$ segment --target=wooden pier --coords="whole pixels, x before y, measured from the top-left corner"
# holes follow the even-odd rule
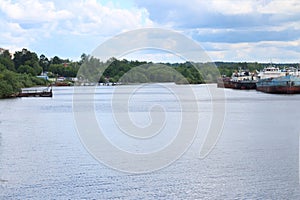
[[[45,88],[47,89],[42,89],[42,90],[38,88],[34,89],[22,89],[22,91],[16,96],[19,97],[52,97],[53,95],[52,91],[52,87],[51,86],[49,87]]]

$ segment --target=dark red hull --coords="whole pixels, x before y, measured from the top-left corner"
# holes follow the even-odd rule
[[[224,79],[219,79],[217,83],[217,87],[222,88],[228,88],[244,90],[256,89],[256,82],[252,81],[241,81],[237,82],[231,81],[231,80],[227,78],[222,78]]]
[[[56,82],[52,85],[55,86],[71,86],[71,84],[67,82]]]
[[[232,82],[233,86],[232,88],[235,89],[245,90],[256,89],[256,82]]]
[[[257,87],[256,90],[259,91],[267,93],[280,94],[300,94],[300,86],[259,86],[261,87]]]
[[[222,78],[218,79],[217,83],[217,87],[222,88],[233,88],[234,86],[231,81],[230,78],[225,77],[227,78]]]

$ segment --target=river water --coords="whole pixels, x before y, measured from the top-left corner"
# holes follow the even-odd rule
[[[204,138],[202,133],[198,134],[192,145],[183,156],[167,167],[148,173],[130,173],[118,171],[96,160],[85,148],[78,135],[73,113],[73,87],[58,87],[53,89],[54,94],[53,98],[21,98],[0,100],[0,199],[299,199],[299,173],[300,95],[275,95],[262,93],[255,91],[242,91],[226,89],[226,115],[221,134],[216,145],[207,157],[200,159],[199,154],[200,148]],[[96,88],[94,111],[96,116],[106,134],[115,144],[130,151],[140,151],[146,153],[163,147],[172,136],[166,133],[166,137],[161,137],[162,142],[157,141],[146,145],[137,142],[131,143],[118,137],[113,126],[111,100],[115,87],[111,86],[100,86]],[[165,112],[178,114],[177,104],[166,93],[169,92],[154,84],[144,88],[135,94],[131,108],[139,114],[131,118],[139,123],[149,123],[145,116],[145,104],[155,104],[158,96],[164,100]],[[192,87],[197,97],[197,103],[199,107],[199,132],[208,129],[211,118],[212,105],[206,85],[193,85]],[[169,120],[178,120],[175,115],[170,115]],[[168,128],[177,127],[175,122],[173,126]],[[186,86],[180,86],[183,91]],[[186,99],[187,102],[195,99]],[[121,88],[130,86],[117,86]]]

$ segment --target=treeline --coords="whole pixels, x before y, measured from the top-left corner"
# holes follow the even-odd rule
[[[15,52],[13,60],[11,55],[8,50],[4,50],[0,55],[0,98],[5,98],[10,97],[14,95],[19,92],[20,92],[21,88],[34,86],[39,85],[44,85],[48,82],[46,80],[38,78],[35,75],[39,74],[41,71],[36,54],[30,52],[23,55],[21,52]]]
[[[105,62],[100,61],[96,58],[87,56],[85,59],[81,68],[78,74],[79,81],[96,82],[104,83],[105,82],[110,82],[114,83],[119,82],[126,84],[127,83],[135,83],[158,82],[174,82],[180,84],[196,84],[216,82],[217,79],[220,75],[218,70],[213,63],[208,63],[204,64],[188,62],[184,63],[177,63],[173,64],[167,63],[156,63],[140,61],[129,61],[125,59],[121,60],[115,59],[117,58],[112,58]]]
[[[67,59],[62,59],[56,56],[52,58],[48,59],[44,54],[39,56],[34,52],[32,52],[26,49],[22,49],[21,51],[16,51],[12,56],[8,50],[1,49],[0,56],[0,98],[4,98],[13,96],[17,93],[20,92],[21,88],[27,87],[31,87],[39,85],[46,85],[50,83],[46,80],[35,76],[40,75],[44,72],[49,72],[46,74],[50,77],[64,76],[71,77],[75,77],[79,68],[81,64],[80,62],[72,62]]]
[[[0,65],[1,65],[8,70],[19,73],[24,74],[28,74],[34,76],[40,75],[43,72],[48,72],[48,76],[51,77],[61,76],[70,77],[75,77],[79,68],[83,61],[74,62],[67,59],[63,59],[56,56],[52,58],[48,58],[43,54],[39,56],[34,52],[32,52],[26,49],[22,49],[21,51],[16,51],[12,56],[8,50],[4,50],[0,55]],[[82,55],[85,57],[85,54]]]
[[[79,82],[110,82],[115,83],[120,82],[125,83],[165,82],[174,82],[180,84],[191,84],[212,83],[217,81],[217,78],[223,75],[231,76],[231,74],[239,69],[246,69],[252,72],[263,69],[269,63],[245,62],[232,62],[198,63],[189,62],[181,63],[156,63],[140,61],[129,61],[125,59],[121,60],[112,58],[105,62],[82,53],[80,61],[74,61],[67,59],[63,59],[56,56],[48,58],[43,54],[39,56],[34,52],[24,49],[17,51],[12,56],[8,50],[0,49],[0,98],[11,96],[20,91],[21,88],[49,84],[47,81],[36,77],[44,72],[49,78],[66,77],[78,77]],[[272,64],[281,68],[288,67],[298,67],[297,63],[293,64]]]
[[[91,82],[110,82],[114,83],[118,82],[127,83],[162,82],[172,82],[185,84],[187,83],[192,84],[211,83],[215,83],[221,75],[231,76],[234,71],[241,69],[248,70],[252,72],[257,72],[271,64],[270,63],[244,62],[219,62],[197,63],[190,62],[180,63],[156,63],[140,61],[129,61],[125,59],[121,60],[114,58],[104,62],[92,57],[87,56],[82,60],[83,64],[81,70],[78,74],[81,80]],[[273,65],[281,68],[290,67],[298,67],[297,63],[293,64],[273,64]]]

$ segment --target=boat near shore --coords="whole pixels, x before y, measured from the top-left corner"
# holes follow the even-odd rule
[[[299,94],[300,92],[300,74],[298,69],[292,68],[294,69],[288,69],[280,71],[276,76],[265,78],[261,78],[258,80],[256,90],[259,91],[267,93],[282,94]]]
[[[232,88],[233,86],[232,81],[231,83],[231,78],[229,77],[223,76],[220,78],[218,78],[217,83],[217,87],[220,88]]]
[[[260,80],[257,82],[257,86],[256,90],[268,93],[281,94],[299,94],[300,92],[300,78],[299,76],[291,75],[292,74],[284,76],[283,76],[275,78],[269,78]]]
[[[245,90],[251,89],[255,89],[256,87],[257,80],[255,74],[248,71],[238,70],[240,71],[236,72],[233,74],[231,79],[233,86],[232,88],[235,89],[247,89]]]
[[[60,81],[62,82],[56,81],[58,82],[55,82],[51,85],[54,86],[59,87],[64,86],[62,87],[69,86],[73,86],[73,83],[69,82],[64,82]]]
[[[52,90],[52,86],[50,86],[46,88],[30,88],[22,89],[22,91],[17,94],[16,97],[52,97],[53,95]]]
[[[247,71],[241,70],[234,72],[231,77],[224,76],[218,79],[217,86],[220,88],[224,88],[241,89],[239,90],[255,89],[259,91],[267,93],[280,94],[300,94],[300,72],[298,68],[286,68],[281,70],[277,67],[271,66],[266,67],[262,70],[255,73],[251,73]]]
[[[224,76],[223,77],[218,79],[217,84],[218,87],[221,88],[228,88],[244,90],[255,89],[256,87],[257,80],[255,74],[248,71],[240,70],[235,72],[234,72],[231,77],[232,78]]]
[[[275,78],[279,77],[284,76],[286,75],[286,71],[283,71],[278,68],[279,67],[275,67],[271,65],[267,67],[266,67],[262,70],[258,72],[257,77],[258,80],[266,79],[271,78]]]

